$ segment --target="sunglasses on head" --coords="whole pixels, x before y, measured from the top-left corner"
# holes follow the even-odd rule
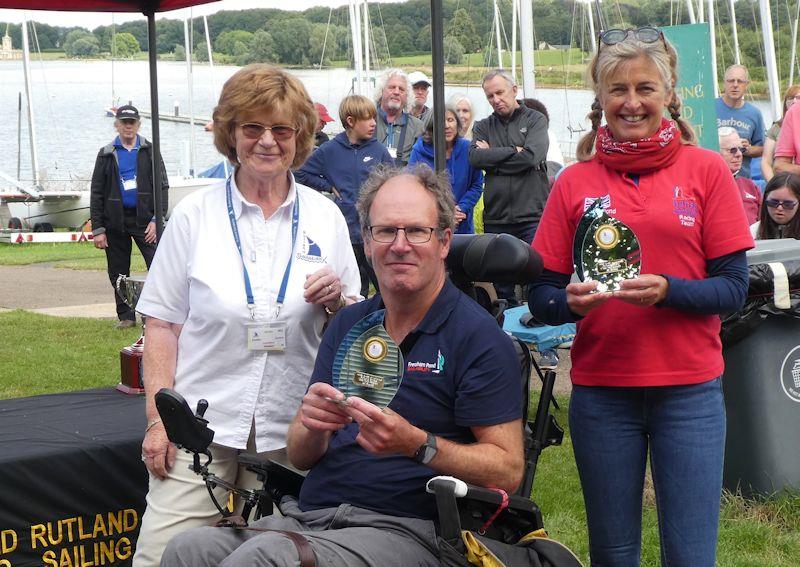
[[[789,200],[767,199],[764,201],[768,208],[778,208],[779,206],[787,210],[792,210],[798,205],[798,201]]]
[[[288,125],[279,125],[267,126],[257,123],[244,123],[239,125],[245,137],[249,139],[257,139],[261,138],[266,130],[270,130],[274,139],[279,140],[287,140],[291,138],[297,133],[298,129]]]
[[[602,44],[609,46],[624,42],[631,36],[638,41],[649,44],[662,40],[666,49],[666,42],[663,32],[656,28],[647,26],[636,29],[609,29],[599,34],[599,39]]]

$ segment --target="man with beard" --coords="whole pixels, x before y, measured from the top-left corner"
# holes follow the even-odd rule
[[[401,69],[389,69],[383,73],[379,79],[376,97],[378,116],[376,128],[376,137],[388,150],[398,166],[405,166],[408,162],[412,147],[423,131],[423,122],[408,113],[408,96],[410,88],[408,76]]]

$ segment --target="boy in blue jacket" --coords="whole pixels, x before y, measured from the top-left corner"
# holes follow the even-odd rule
[[[351,241],[361,275],[361,295],[367,297],[370,280],[378,290],[377,279],[365,255],[356,206],[361,187],[374,167],[382,163],[393,165],[394,161],[385,147],[374,138],[377,112],[374,102],[363,96],[353,95],[343,99],[339,108],[340,121],[346,130],[318,147],[294,175],[297,182],[317,190],[332,193],[347,222]]]

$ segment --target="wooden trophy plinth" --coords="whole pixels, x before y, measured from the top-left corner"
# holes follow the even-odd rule
[[[144,394],[143,377],[143,366],[142,362],[144,335],[137,342],[129,346],[123,348],[120,352],[121,376],[121,381],[116,387],[117,390],[127,394]]]

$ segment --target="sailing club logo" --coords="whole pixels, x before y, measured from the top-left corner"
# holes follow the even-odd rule
[[[302,246],[302,250],[296,253],[296,259],[313,263],[325,263],[326,259],[322,257],[321,250],[318,244],[313,240],[304,232],[303,235]]]

